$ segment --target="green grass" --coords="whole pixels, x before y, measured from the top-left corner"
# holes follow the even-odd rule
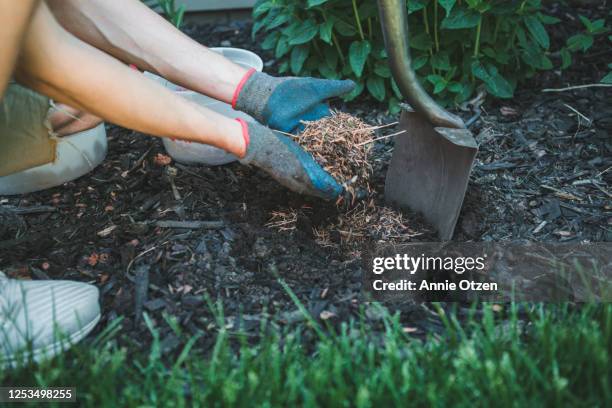
[[[161,356],[159,339],[151,321],[146,319],[154,338],[150,349],[139,351],[120,348],[112,338],[115,328],[111,328],[91,342],[47,363],[0,374],[0,383],[35,386],[76,386],[79,403],[86,406],[286,406],[385,406],[382,404],[429,406],[611,406],[610,352],[612,347],[612,304],[575,308],[565,305],[531,306],[526,317],[518,319],[515,305],[507,305],[508,313],[494,312],[490,306],[483,306],[479,315],[461,323],[453,315],[438,309],[445,328],[444,334],[421,341],[406,335],[397,315],[384,318],[384,333],[373,333],[365,322],[355,321],[343,325],[337,330],[319,327],[313,320],[301,328],[285,332],[270,330],[255,344],[249,344],[246,338],[223,330],[203,335],[216,337],[215,346],[204,355],[195,348],[197,338],[187,339],[183,350],[170,360]]]

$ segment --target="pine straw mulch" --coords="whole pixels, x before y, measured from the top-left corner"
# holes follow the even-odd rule
[[[342,248],[352,252],[365,243],[370,242],[382,242],[397,243],[404,242],[419,234],[411,230],[404,216],[398,211],[375,203],[375,192],[369,182],[373,172],[371,161],[373,141],[397,135],[394,133],[376,138],[375,131],[391,125],[372,126],[355,116],[341,112],[332,112],[331,116],[312,122],[304,122],[305,130],[298,136],[290,135],[329,173],[342,184],[346,193],[335,202],[339,212],[335,222],[322,226],[312,228],[316,243],[325,247]],[[266,226],[281,231],[295,230],[301,210],[291,209],[274,210]]]

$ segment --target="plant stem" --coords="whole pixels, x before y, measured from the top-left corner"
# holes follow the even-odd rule
[[[427,7],[424,7],[423,10],[423,20],[425,28],[425,32],[430,35],[430,31],[428,19]],[[428,52],[430,56],[430,58],[433,57],[433,52],[431,48],[431,46],[428,50]],[[435,75],[436,72],[435,68],[433,68],[432,66],[432,70]]]
[[[370,17],[367,20],[368,24],[368,28],[369,38],[371,42],[372,40],[372,19]]]
[[[357,7],[356,0],[352,0],[352,4],[355,18],[360,37],[362,41],[366,39],[365,38],[361,24],[359,15]]]
[[[436,52],[439,52],[439,48],[438,29],[438,1],[434,0],[434,36],[435,46]]]
[[[342,51],[339,45],[336,35],[333,32],[332,34],[332,41],[335,47],[338,54],[343,65],[344,67],[345,63],[345,59]]]
[[[345,63],[344,56],[342,52],[337,39],[334,33],[332,31],[332,42],[334,46],[336,49],[336,51],[340,58],[342,64],[344,67]],[[322,14],[323,18],[326,23],[327,21],[327,17],[325,12],[323,9]]]
[[[480,40],[482,24],[482,15],[481,15],[478,23],[475,42],[474,52],[473,56],[477,58],[479,54]]]
[[[494,32],[493,39],[493,43],[495,47],[500,27],[501,23],[501,18],[497,17],[496,20]]]

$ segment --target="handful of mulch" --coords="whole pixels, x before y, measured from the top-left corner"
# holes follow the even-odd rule
[[[374,132],[377,128],[369,125],[360,119],[347,113],[333,112],[331,116],[312,122],[305,122],[305,129],[296,139],[297,143],[313,156],[316,161],[343,186],[346,192],[354,199],[359,189],[365,190],[369,195],[371,191],[368,181],[372,173],[372,167],[368,159],[374,138]]]
[[[343,247],[355,251],[357,247],[367,241],[382,242],[403,242],[416,235],[408,226],[402,214],[392,209],[376,205],[374,199],[375,193],[370,184],[372,173],[371,157],[373,142],[392,135],[375,138],[375,130],[391,125],[372,126],[355,116],[340,112],[333,112],[331,116],[312,122],[305,122],[305,130],[298,136],[293,136],[298,144],[313,156],[316,161],[342,185],[348,194],[340,198],[336,203],[340,212],[335,222],[325,226],[313,229],[315,240],[320,246]],[[274,211],[267,226],[282,231],[295,230],[300,210],[288,209]],[[343,203],[344,197],[349,197],[349,203]],[[364,198],[357,201],[357,197]]]

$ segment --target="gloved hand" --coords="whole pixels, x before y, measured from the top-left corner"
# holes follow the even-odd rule
[[[328,173],[305,151],[291,139],[257,123],[247,122],[237,119],[242,126],[243,134],[247,146],[245,156],[238,160],[243,164],[253,165],[262,169],[284,186],[298,193],[307,194],[330,200],[337,198],[342,192],[342,188],[336,180]]]
[[[340,96],[354,90],[355,82],[348,80],[330,80],[310,78],[288,77],[274,77],[251,69],[245,76],[237,87],[232,100],[232,107],[248,114],[261,123],[271,128],[285,132],[294,132],[302,129],[301,120],[314,121],[331,114],[326,100],[332,97]]]

